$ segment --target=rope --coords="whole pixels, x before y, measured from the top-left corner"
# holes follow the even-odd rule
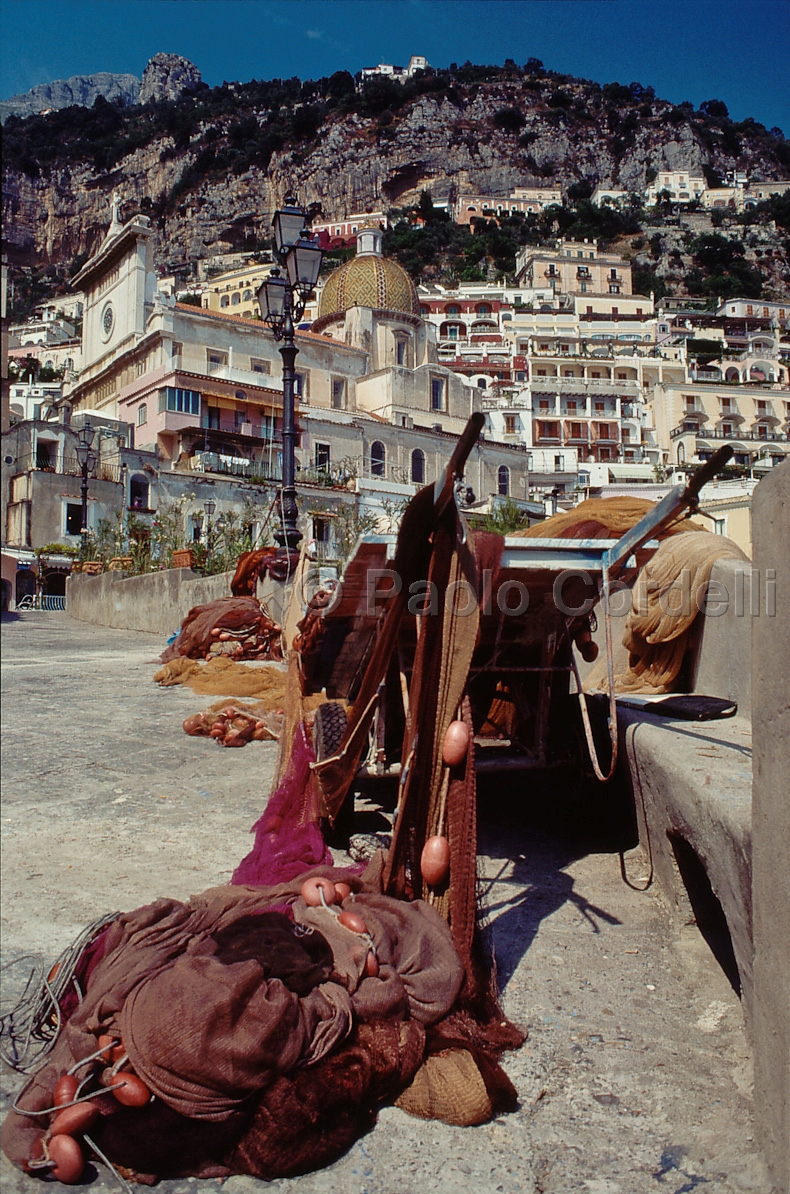
[[[86,928],[46,971],[40,955],[23,955],[5,964],[2,971],[25,961],[34,961],[20,999],[8,1010],[0,1014],[0,1057],[17,1072],[28,1073],[53,1049],[62,1027],[61,1003],[71,987],[75,991],[79,1002],[82,1003],[82,992],[75,976],[76,969],[85,950],[105,927],[115,921],[120,914],[116,911],[96,920]]]
[[[634,769],[642,812],[645,831],[645,843],[647,851],[649,864],[649,873],[643,886],[638,886],[627,877],[626,864],[624,851],[619,851],[620,870],[621,876],[625,884],[634,891],[641,892],[647,891],[652,884],[654,876],[654,863],[650,830],[646,807],[638,755],[634,741],[638,726],[634,726],[632,738]]]
[[[614,774],[618,756],[618,731],[616,697],[614,686],[614,668],[610,600],[610,585],[608,569],[603,569],[603,600],[609,694],[609,712],[608,723],[611,747],[611,758],[608,772],[604,774],[600,764],[592,732],[586,694],[583,689],[582,683],[567,622],[564,623],[569,643],[571,663],[576,683],[585,735],[589,754],[594,773],[600,782],[608,782]]]

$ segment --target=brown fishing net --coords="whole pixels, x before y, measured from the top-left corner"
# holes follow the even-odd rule
[[[254,596],[224,598],[191,609],[184,620],[177,636],[161,655],[162,663],[180,657],[203,659],[225,655],[237,658],[282,659],[281,627],[272,620]]]
[[[569,510],[560,512],[542,522],[525,529],[512,532],[517,538],[619,538],[655,508],[655,503],[648,500],[626,496],[607,498],[589,498]],[[660,531],[656,537],[660,539],[670,535],[691,530],[702,530],[700,526],[686,519]]]
[[[270,710],[284,707],[287,676],[282,667],[249,667],[226,658],[212,659],[204,663],[181,657],[169,661],[154,674],[154,680],[163,687],[184,684],[200,695],[257,698],[267,703]]]
[[[629,654],[628,670],[615,676],[615,690],[622,692],[671,692],[681,670],[695,620],[704,607],[704,600],[714,565],[721,559],[748,559],[738,546],[722,536],[704,532],[693,534],[679,534],[664,540],[652,558],[640,571],[633,592],[633,604],[627,616],[622,641]]]
[[[682,518],[655,534],[660,547],[640,571],[633,589],[633,604],[626,618],[622,641],[628,653],[627,665],[615,674],[615,692],[667,693],[674,690],[690,649],[693,625],[703,605],[713,565],[722,558],[745,559],[744,553],[730,540],[711,533],[687,518]],[[515,535],[526,538],[619,538],[654,508],[654,502],[623,496],[589,499]],[[584,689],[608,691],[606,660],[602,658],[586,680]],[[491,720],[507,722],[507,710],[492,706]]]

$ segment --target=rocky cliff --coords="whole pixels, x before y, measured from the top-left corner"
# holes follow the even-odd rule
[[[143,74],[139,94],[139,104],[145,104],[154,101],[173,101],[178,99],[185,90],[195,88],[202,80],[200,71],[189,60],[178,55],[158,53],[149,60]]]
[[[118,101],[125,106],[177,100],[184,91],[201,83],[201,72],[187,59],[178,55],[158,53],[147,64],[141,79],[132,74],[116,74],[105,72],[77,76],[37,86],[26,92],[0,102],[0,123],[4,123],[11,114],[23,118],[49,110],[58,110],[72,106],[92,107],[97,98],[101,97],[109,102]]]
[[[137,104],[140,90],[140,79],[134,75],[100,72],[95,74],[74,77],[36,86],[27,92],[0,102],[0,122],[4,123],[10,115],[25,117],[50,109],[60,109],[75,105],[91,107],[99,95],[110,101],[119,100],[125,105]]]
[[[122,194],[124,219],[139,210],[154,217],[157,263],[170,266],[250,244],[268,234],[270,214],[293,186],[304,203],[320,203],[327,218],[409,202],[425,187],[437,198],[467,190],[499,195],[520,184],[550,183],[589,190],[597,183],[639,192],[660,168],[719,172],[738,168],[761,178],[783,177],[790,166],[790,147],[780,133],[748,120],[735,125],[711,103],[707,112],[658,100],[649,88],[604,86],[545,73],[505,72],[497,68],[473,68],[485,77],[462,79],[447,72],[404,89],[394,82],[361,96],[337,76],[309,85],[290,80],[202,89],[171,104],[136,108],[100,140],[88,128],[71,137],[66,129],[44,155],[23,124],[15,126],[4,172],[4,225],[13,259],[34,264],[62,261],[94,250],[107,228],[111,191]],[[148,65],[161,93],[191,77],[173,56],[159,56]]]

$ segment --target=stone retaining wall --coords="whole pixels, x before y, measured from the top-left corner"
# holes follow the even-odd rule
[[[231,572],[208,577],[199,576],[190,569],[170,569],[165,571],[125,578],[115,571],[92,577],[79,573],[68,577],[66,611],[71,617],[84,622],[120,629],[133,630],[169,636],[178,629],[186,613],[194,606],[230,596]]]

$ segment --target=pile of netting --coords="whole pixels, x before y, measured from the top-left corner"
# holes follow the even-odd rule
[[[256,706],[241,705],[237,703],[230,705],[223,701],[214,704],[209,709],[189,716],[183,721],[183,730],[190,736],[211,737],[221,747],[242,747],[253,741],[279,740],[283,718],[282,712],[271,713],[261,702]]]
[[[281,626],[272,620],[255,597],[228,597],[192,608],[188,613],[175,639],[160,656],[163,663],[179,657],[209,660],[216,657],[226,656],[234,660],[253,659],[282,659]]]
[[[241,554],[231,584],[231,596],[193,608],[189,611],[172,643],[166,649],[160,658],[163,663],[181,657],[210,660],[216,658],[282,660],[282,627],[272,619],[254,595],[260,575],[268,574],[277,580],[285,580],[292,575],[299,561],[298,553],[286,552],[270,547]]]
[[[743,552],[731,540],[712,534],[682,514],[677,521],[657,532],[659,548],[640,570],[634,584],[630,609],[626,615],[622,639],[627,655],[614,674],[615,692],[667,693],[674,691],[693,642],[694,623],[705,607],[705,597],[714,564],[723,559],[747,559]],[[623,497],[589,499],[515,535],[527,538],[619,538],[655,507],[646,499]],[[609,690],[604,659],[585,682],[585,688]]]
[[[124,1178],[150,1183],[164,1177],[291,1176],[328,1164],[373,1125],[380,1104],[393,1101],[410,1114],[469,1126],[516,1107],[516,1092],[498,1063],[503,1050],[517,1047],[526,1036],[503,1016],[476,904],[476,806],[474,748],[466,680],[478,625],[448,598],[422,632],[414,669],[396,826],[390,849],[376,853],[365,868],[336,868],[322,832],[350,795],[383,673],[396,646],[406,598],[390,601],[337,754],[317,765],[297,658],[290,657],[275,787],[255,828],[254,844],[228,884],[182,902],[165,898],[129,913],[108,918],[57,963],[58,989],[47,979],[2,1022],[16,1069],[25,1070],[25,1042],[35,1041],[47,1055],[16,1099],[2,1129],[6,1156],[29,1172],[79,1182],[87,1158],[103,1160]],[[417,495],[404,517],[395,563],[405,583],[428,579],[444,597],[478,581],[476,563],[453,503],[435,512],[433,486]]]

